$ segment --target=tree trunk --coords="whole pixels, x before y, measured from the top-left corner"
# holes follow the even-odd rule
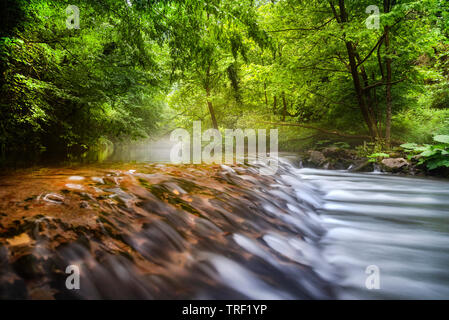
[[[268,108],[268,99],[267,92],[267,88],[266,79],[264,82],[264,94],[265,100],[265,104]]]
[[[218,129],[218,125],[215,114],[214,108],[212,103],[210,100],[210,90],[211,92],[210,85],[210,65],[209,65],[206,72],[205,88],[206,92],[206,96],[207,104],[211,118],[212,124],[214,128],[214,129]]]
[[[373,103],[374,109],[373,111],[376,116],[376,121],[378,129],[379,134],[379,138],[382,138],[382,112],[380,108],[379,107],[379,102],[377,96],[377,91],[375,86],[373,89]],[[375,78],[375,74],[373,71],[372,76],[373,81],[375,81],[376,77]]]
[[[390,149],[391,141],[391,132],[392,110],[392,103],[393,105],[392,96],[392,60],[390,56],[389,57],[390,51],[390,31],[388,25],[385,28],[385,47],[387,56],[386,61],[386,116],[385,131],[386,147]],[[385,13],[390,12],[390,0],[384,0],[384,9]]]
[[[377,115],[375,111],[375,106],[374,95],[371,94],[371,89],[366,89],[368,90],[363,90],[368,111],[376,126],[379,134],[380,136],[380,130],[378,124],[378,119]],[[357,51],[355,50],[357,64],[361,66],[360,67],[360,74],[363,80],[364,87],[367,88],[369,87],[369,79],[366,70],[363,65],[360,65],[361,63],[362,61]]]
[[[283,108],[282,121],[285,122],[287,114],[287,104],[285,96],[285,94],[286,93],[282,92]]]
[[[210,89],[208,88],[206,88],[207,103],[211,118],[211,119],[214,129],[218,129],[218,124],[216,118],[215,113],[212,102],[210,100]]]
[[[392,63],[392,59],[388,57],[386,60],[386,76],[387,80],[386,91],[386,118],[385,135],[387,147],[388,148],[390,147],[391,135],[392,108],[392,92],[391,94],[392,86],[392,69],[391,65]],[[390,31],[386,30],[386,48],[388,53],[390,43],[389,42],[389,32]],[[388,29],[388,27],[385,28]]]
[[[360,110],[370,133],[370,136],[374,139],[378,138],[379,136],[375,120],[366,103],[365,96],[360,78],[358,73],[357,60],[356,61],[357,53],[352,42],[352,41],[345,40],[345,43],[347,50],[353,82]],[[346,12],[344,0],[339,0],[340,16],[337,15],[335,8],[331,1],[331,6],[333,11],[336,18],[340,23],[344,23],[348,22],[348,17]]]
[[[274,96],[273,107],[273,114],[276,115],[277,109],[277,96]]]
[[[357,66],[355,58],[353,43],[349,41],[346,44],[349,59],[350,63],[351,73],[353,80],[353,82],[356,93],[359,106],[370,133],[370,134],[374,140],[379,136],[375,120],[372,115],[368,108],[363,91],[363,90],[357,69]]]

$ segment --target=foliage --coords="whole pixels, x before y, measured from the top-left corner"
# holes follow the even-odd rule
[[[356,153],[358,157],[363,158],[368,158],[372,160],[373,159],[389,157],[389,153],[388,155],[385,151],[384,153],[385,148],[383,144],[379,142],[365,142],[361,145],[356,146]],[[370,162],[376,162],[374,161],[376,160],[372,161]]]
[[[312,124],[318,127],[337,129],[350,134],[366,133],[367,129],[364,118],[359,110],[356,94],[351,76],[345,40],[356,44],[359,74],[364,86],[368,87],[365,98],[374,115],[379,132],[378,140],[385,139],[386,115],[386,62],[390,57],[393,61],[392,86],[392,126],[393,139],[406,140],[412,137],[425,142],[435,131],[445,133],[449,114],[444,106],[449,73],[448,69],[447,24],[442,21],[448,9],[446,4],[434,0],[418,1],[391,1],[391,12],[382,12],[380,30],[370,30],[365,27],[366,7],[373,4],[369,1],[345,2],[350,20],[342,26],[336,19],[329,4],[333,3],[339,9],[337,1],[312,1],[284,0],[280,1],[261,1],[252,6],[244,2],[240,7],[236,5],[235,10],[241,14],[240,9],[246,8],[252,21],[256,20],[259,30],[263,31],[263,41],[255,41],[251,36],[250,27],[254,22],[237,23],[228,19],[216,27],[215,19],[221,20],[227,1],[216,1],[220,14],[207,10],[212,26],[203,29],[211,30],[209,34],[201,34],[203,41],[190,31],[189,22],[184,23],[188,28],[181,27],[184,42],[198,51],[205,41],[213,45],[213,50],[207,52],[215,55],[217,64],[214,68],[217,79],[214,83],[211,97],[220,127],[236,127],[242,123],[260,127],[259,119],[266,121]],[[208,120],[210,115],[206,105],[207,98],[203,85],[192,77],[191,70],[198,72],[205,69],[196,65],[199,54],[183,60],[187,70],[177,83],[168,103],[180,116],[177,120],[178,125],[184,125],[194,120]],[[231,24],[233,35],[239,35],[239,50],[229,50],[227,36]],[[228,65],[233,66],[238,85],[226,78],[225,72]],[[291,135],[299,133],[295,127],[279,137],[286,142],[292,140]],[[386,26],[390,27],[390,53],[383,41]],[[310,132],[304,128],[298,138],[306,137]],[[235,102],[233,88],[237,88],[239,100]],[[209,20],[199,19],[199,26]],[[182,57],[187,57],[186,53],[176,52]]]
[[[339,148],[348,149],[351,147],[347,142],[342,142],[341,141],[333,143],[333,147],[334,146]]]
[[[189,128],[194,120],[202,120],[204,130],[209,126],[224,128],[275,128],[279,122],[307,127],[280,127],[280,149],[295,151],[303,147],[333,145],[346,148],[361,142],[358,153],[366,157],[387,152],[396,141],[415,141],[422,146],[431,141],[433,135],[449,135],[449,3],[437,0],[417,0],[377,1],[381,11],[379,29],[366,29],[366,9],[373,1],[231,0],[124,0],[78,1],[81,17],[80,29],[66,29],[68,0],[4,0],[0,6],[0,154],[4,159],[16,154],[42,154],[53,155],[80,154],[89,149],[95,150],[106,141],[131,140],[167,132],[178,126]],[[425,162],[432,167],[439,164],[435,159],[446,155],[435,149],[434,159]],[[339,144],[341,137],[349,137]]]
[[[102,139],[110,140],[145,137],[157,129],[164,102],[164,82],[161,78],[162,50],[150,37],[144,43],[142,31],[152,25],[151,19],[144,23],[138,19],[138,13],[115,1],[107,1],[105,7],[91,5],[89,1],[79,2],[81,17],[81,28],[69,30],[65,25],[67,1],[55,1],[34,0],[32,1],[15,1],[16,9],[22,13],[16,18],[16,25],[9,30],[7,36],[0,39],[0,61],[3,71],[0,101],[0,131],[0,144],[3,155],[26,152],[34,155],[46,150],[48,155],[63,156],[68,153],[79,154],[94,146]],[[127,19],[118,19],[125,14]]]
[[[428,145],[430,144],[419,145],[415,143],[409,143],[401,145],[409,154],[410,152],[409,159],[410,159],[416,156],[419,158],[418,165],[425,164],[429,170],[432,170],[443,167],[449,167],[449,135],[438,135],[433,138],[435,142],[438,142],[438,144]]]
[[[390,156],[389,154],[385,153],[374,153],[368,156],[369,160],[367,161],[372,162],[377,162],[381,159],[385,158],[389,158]]]

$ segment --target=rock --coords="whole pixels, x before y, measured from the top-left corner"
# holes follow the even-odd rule
[[[401,156],[402,155],[398,152],[389,152],[390,158],[400,158]]]
[[[26,284],[24,280],[20,279],[13,280],[9,278],[3,279],[0,278],[2,285],[1,287],[0,285],[0,300],[24,300],[30,297],[28,297],[28,296]]]
[[[13,263],[13,267],[17,274],[26,280],[33,279],[41,278],[44,274],[41,266],[41,262],[36,256],[32,254],[27,255],[23,256],[18,259]]]
[[[315,159],[315,164],[310,159],[308,164],[315,166],[321,167],[325,169],[338,170],[345,170],[349,167],[354,164],[355,156],[354,152],[350,150],[334,146],[329,147],[325,148],[320,152],[310,157]],[[325,160],[320,163],[321,160],[323,159],[320,153],[323,155]],[[309,155],[311,152],[309,150]]]
[[[327,147],[322,150],[322,153],[326,156],[332,156],[339,152],[340,148],[336,147]]]
[[[353,155],[350,150],[345,149],[333,146],[334,147],[328,147],[323,149],[322,152],[324,155],[324,156],[336,159],[352,159],[353,157]]]
[[[91,208],[87,201],[81,201],[80,204],[80,208],[85,209],[91,209]]]
[[[318,151],[310,151],[308,152],[309,156],[308,162],[313,165],[319,166],[323,165],[326,161],[326,158],[322,152]]]
[[[409,167],[409,165],[408,161],[403,158],[390,158],[386,159],[383,159],[381,163],[384,170],[388,172],[397,172]]]
[[[6,239],[7,243],[11,246],[17,246],[26,245],[30,243],[31,243],[31,239],[26,232],[21,234],[16,236],[12,238]]]
[[[104,178],[97,177],[93,177],[91,178],[92,180],[93,181],[100,184],[105,184],[105,183],[103,179]]]
[[[355,163],[353,167],[348,171],[352,172],[371,172],[374,170],[374,166],[373,163],[367,160],[357,163]]]
[[[8,249],[4,246],[1,243],[0,246],[0,269],[2,270],[6,269],[6,267],[8,263]]]
[[[224,171],[225,170],[226,173],[231,173],[231,174],[235,173],[235,170],[228,166],[222,164],[221,167]]]
[[[43,198],[44,201],[55,204],[62,204],[64,201],[64,197],[58,194],[52,193],[48,194],[46,194]]]

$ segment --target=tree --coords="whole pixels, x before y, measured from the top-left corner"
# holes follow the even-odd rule
[[[410,81],[413,77],[412,73],[417,71],[411,62],[434,45],[437,39],[434,34],[424,31],[429,24],[428,12],[437,5],[437,1],[385,1],[380,19],[382,28],[377,31],[365,28],[366,8],[373,3],[366,1],[350,1],[338,0],[305,2],[292,0],[285,0],[271,6],[269,10],[271,15],[267,20],[267,27],[278,42],[285,43],[284,47],[293,47],[297,57],[291,70],[301,71],[301,76],[290,76],[298,83],[297,87],[306,87],[312,94],[302,96],[307,99],[303,104],[311,103],[318,96],[325,99],[329,114],[334,114],[337,110],[352,109],[352,96],[357,103],[357,107],[372,139],[378,141],[391,139],[391,123],[395,93],[393,85]],[[353,94],[348,94],[347,77],[350,76]],[[397,68],[393,69],[394,57],[398,57]],[[416,44],[426,42],[425,47],[418,48]],[[384,117],[385,119],[385,137],[382,131]],[[409,83],[408,88],[412,88],[413,84]],[[378,98],[384,92],[384,98]],[[402,35],[396,38],[395,34]]]
[[[69,30],[65,25],[67,1],[16,1],[15,12],[19,12],[6,37],[1,38],[1,61],[4,68],[0,100],[1,107],[0,121],[3,132],[0,142],[4,153],[39,153],[46,150],[50,155],[64,155],[71,152],[81,153],[104,138],[112,139],[144,137],[155,131],[164,100],[165,81],[163,66],[164,49],[156,42],[161,39],[161,34],[148,31],[158,27],[151,19],[141,20],[138,11],[124,2],[110,1],[95,2],[83,1],[78,3],[81,16],[81,28]]]
[[[251,38],[263,47],[267,44],[267,36],[260,30],[255,22],[255,17],[253,1],[204,1],[193,0],[178,2],[170,7],[170,12],[165,15],[169,28],[169,44],[172,61],[172,71],[177,74],[179,82],[178,86],[184,82],[193,82],[199,84],[203,88],[213,128],[218,128],[218,122],[215,108],[213,104],[213,94],[220,84],[224,84],[226,78],[234,90],[236,100],[239,102],[239,83],[237,66],[240,59],[245,61],[247,50],[244,41]]]

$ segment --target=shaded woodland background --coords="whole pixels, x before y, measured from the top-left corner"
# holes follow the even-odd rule
[[[292,151],[322,143],[328,139],[353,143],[372,142],[375,150],[388,150],[403,142],[428,143],[436,135],[449,135],[449,2],[439,0],[410,1],[404,0],[365,1],[235,0],[128,0],[80,0],[75,2],[59,0],[3,0],[0,5],[0,92],[0,157],[4,162],[11,158],[66,157],[104,148],[113,143],[163,135],[178,127],[190,128],[193,120],[203,120],[203,127],[230,128],[263,128],[280,127],[280,149]],[[72,3],[80,8],[80,29],[68,29],[66,7]],[[365,9],[370,5],[378,5],[380,12],[380,29],[367,29],[365,22],[369,15]]]

